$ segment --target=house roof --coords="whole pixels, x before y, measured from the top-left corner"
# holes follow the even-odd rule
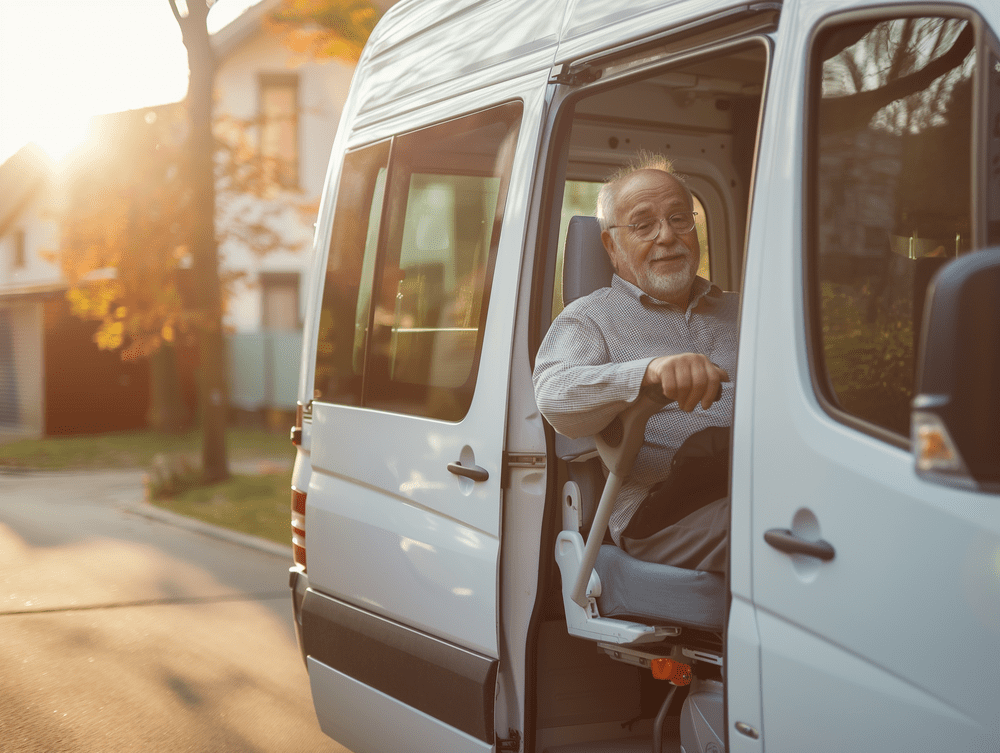
[[[212,44],[218,58],[225,58],[246,41],[259,31],[266,16],[277,8],[282,0],[261,0],[255,4],[249,7],[231,22],[211,35]]]
[[[53,171],[52,161],[40,146],[30,142],[19,150],[0,165],[0,235],[4,234],[19,215],[38,189],[51,179]]]

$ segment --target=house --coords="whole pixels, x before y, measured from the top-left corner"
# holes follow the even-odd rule
[[[50,217],[52,168],[46,154],[33,144],[22,148],[0,166],[0,434],[41,434],[45,425],[43,324],[45,304],[65,289],[57,268],[43,260],[37,252],[38,248],[54,241],[57,228]]]
[[[309,264],[315,214],[337,126],[353,73],[353,65],[335,60],[317,62],[286,49],[264,21],[281,0],[261,0],[212,36],[217,62],[215,128],[223,143],[248,145],[260,175],[269,179],[267,191],[250,192],[220,181],[216,224],[222,273],[233,280],[226,313],[231,406],[234,413],[282,426],[295,407],[304,302],[303,275]],[[35,435],[137,428],[145,424],[149,401],[147,359],[123,361],[118,352],[98,351],[93,342],[94,325],[71,316],[65,300],[66,285],[57,266],[46,259],[44,252],[58,246],[59,228],[52,166],[38,148],[28,145],[0,166],[0,433]],[[176,104],[95,117],[92,134],[113,132],[115,128],[136,127]]]
[[[243,274],[234,286],[225,321],[234,330],[229,339],[230,406],[243,413],[268,412],[277,424],[284,420],[280,412],[294,410],[297,391],[298,369],[305,296],[300,291],[308,265],[315,214],[335,133],[353,73],[353,65],[339,61],[315,62],[289,50],[264,25],[264,18],[278,6],[280,0],[262,0],[212,37],[219,63],[216,79],[216,129],[224,138],[227,124],[247,124],[266,175],[279,189],[266,197],[220,197],[217,224],[223,268]],[[263,219],[280,238],[277,248],[262,254],[237,231]]]
[[[145,424],[149,393],[149,366],[145,360],[122,361],[118,353],[98,350],[93,341],[96,324],[73,316],[65,296],[67,286],[58,266],[46,257],[59,244],[59,201],[53,165],[38,147],[28,144],[0,165],[0,434],[19,436],[55,435],[137,428]]]

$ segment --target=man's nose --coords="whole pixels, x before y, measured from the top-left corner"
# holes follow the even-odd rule
[[[654,240],[658,243],[670,245],[676,238],[676,233],[671,226],[668,218],[662,217],[658,221],[658,231]]]

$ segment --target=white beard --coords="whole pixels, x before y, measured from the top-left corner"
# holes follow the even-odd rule
[[[643,270],[644,274],[638,274],[639,270],[629,266],[634,278],[640,282],[639,286],[648,294],[659,300],[667,300],[676,296],[687,290],[693,282],[697,272],[697,259],[690,261],[692,251],[678,240],[673,246],[666,250],[665,256],[683,252],[689,259],[689,263],[684,269],[667,273]]]

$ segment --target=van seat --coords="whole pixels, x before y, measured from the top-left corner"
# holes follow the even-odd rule
[[[616,546],[604,545],[599,552],[595,567],[602,584],[602,593],[597,598],[598,609],[602,616],[719,632],[723,629],[726,589],[724,577],[714,573],[679,568],[635,559]]]
[[[563,303],[566,305],[601,288],[610,286],[614,272],[610,259],[603,245],[598,218],[591,216],[575,216],[570,219],[565,245],[562,286]]]
[[[587,589],[592,606],[585,608],[571,597],[573,583],[584,571],[585,536],[588,542],[594,535],[604,538],[607,530],[590,531],[603,483],[597,459],[588,459],[598,445],[593,437],[573,440],[556,434],[556,455],[565,462],[569,480],[563,489],[564,507],[563,530],[557,538],[556,557],[563,580],[563,595],[569,632],[580,637],[622,645],[632,642],[648,643],[677,633],[681,627],[720,633],[723,628],[726,599],[725,579],[721,575],[637,560],[616,546],[605,543],[596,553],[593,570],[596,575]],[[563,300],[569,303],[611,283],[613,271],[602,243],[598,219],[578,216],[571,219],[567,235],[563,271]]]

